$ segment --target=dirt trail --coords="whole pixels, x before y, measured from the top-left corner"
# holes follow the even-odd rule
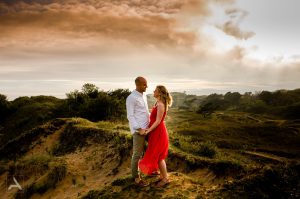
[[[287,158],[282,157],[274,155],[274,154],[265,153],[252,151],[245,151],[242,153],[249,155],[260,158],[273,161],[281,162],[281,163],[285,162],[289,162],[290,160]]]

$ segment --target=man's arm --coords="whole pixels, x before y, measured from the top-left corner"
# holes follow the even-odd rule
[[[135,119],[134,114],[134,110],[135,102],[133,98],[128,97],[126,100],[126,106],[127,114],[127,118],[129,121],[129,122],[132,126],[134,130],[139,130],[141,127],[140,126]]]

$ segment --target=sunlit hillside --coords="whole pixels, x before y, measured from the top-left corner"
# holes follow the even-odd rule
[[[0,150],[1,158],[1,187],[0,191],[5,198],[108,198],[125,197],[150,198],[154,197],[171,198],[214,198],[218,197],[225,198],[259,198],[265,196],[272,198],[280,194],[281,198],[295,198],[299,196],[299,131],[300,125],[295,121],[272,120],[265,118],[236,113],[217,113],[208,118],[204,118],[199,114],[183,111],[172,110],[167,119],[171,145],[167,162],[171,180],[171,184],[164,188],[157,188],[153,185],[145,188],[136,187],[130,177],[130,157],[132,145],[132,139],[127,124],[118,122],[91,122],[82,118],[57,119],[35,128],[23,135],[11,141]],[[16,188],[7,192],[7,177],[15,176],[20,182],[24,189],[17,192]],[[154,182],[156,177],[145,177],[150,182]],[[258,121],[251,119],[255,117]]]
[[[195,198],[300,198],[300,155],[299,90],[270,92],[266,91],[257,94],[245,93],[212,94],[207,96],[196,96],[179,93],[173,93],[175,105],[169,110],[165,121],[168,129],[170,145],[167,163],[171,183],[163,188],[155,188],[154,183],[158,178],[154,176],[143,176],[152,184],[148,187],[140,188],[135,185],[130,175],[130,162],[132,150],[132,139],[126,118],[125,99],[129,95],[129,90],[100,91],[93,84],[85,84],[81,91],[68,92],[66,100],[59,99],[49,96],[21,97],[13,101],[7,101],[4,95],[1,99],[1,109],[5,114],[1,115],[0,180],[0,194],[4,198]],[[15,185],[14,177],[23,189],[21,191],[16,187],[9,189],[9,185]],[[154,102],[148,95],[148,102],[150,109]]]

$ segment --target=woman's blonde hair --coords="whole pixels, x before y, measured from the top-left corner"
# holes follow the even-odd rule
[[[171,106],[173,101],[172,97],[168,91],[165,86],[161,85],[159,85],[156,87],[158,90],[161,101],[164,103],[166,110],[167,112],[168,108],[169,107]]]

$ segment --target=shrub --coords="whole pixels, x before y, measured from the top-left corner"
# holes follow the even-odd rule
[[[1,112],[0,117],[0,121],[4,120],[9,115],[10,111],[10,103],[11,102],[7,101],[7,97],[4,95],[0,94],[0,114]]]
[[[208,142],[204,142],[195,144],[196,148],[195,146],[195,150],[194,154],[195,153],[201,156],[212,158],[214,158],[217,153],[217,146],[213,143],[210,141],[206,141]]]
[[[211,158],[213,158],[216,156],[217,152],[217,148],[216,144],[210,141],[202,142],[201,143],[198,139],[194,139],[194,137],[192,136],[185,136],[177,135],[171,140],[173,145],[173,146],[177,147],[183,150],[184,151],[189,152],[195,155]]]
[[[82,90],[82,91],[75,90],[74,92],[67,93],[67,99],[66,104],[61,107],[69,110],[62,112],[66,112],[68,117],[82,117],[88,119],[92,121],[104,120],[113,119],[126,119],[126,112],[125,101],[127,97],[130,93],[128,89],[119,89],[112,91],[107,92],[99,91],[95,85],[91,84],[84,84]]]

